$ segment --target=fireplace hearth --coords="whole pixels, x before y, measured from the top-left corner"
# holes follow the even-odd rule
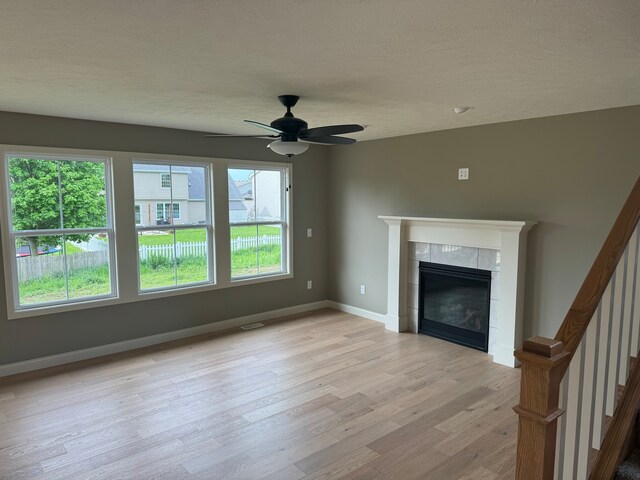
[[[491,271],[427,262],[419,262],[419,303],[418,332],[486,352],[488,351],[490,295],[491,289]]]

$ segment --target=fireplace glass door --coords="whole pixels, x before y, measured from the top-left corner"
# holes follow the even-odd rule
[[[419,301],[419,332],[487,352],[488,348],[489,317],[491,282],[491,271],[445,265],[428,262],[420,262]]]

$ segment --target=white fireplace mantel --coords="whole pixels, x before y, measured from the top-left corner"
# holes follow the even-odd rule
[[[500,275],[497,336],[494,351],[494,362],[510,366],[516,366],[513,350],[522,344],[522,329],[527,233],[538,222],[429,218],[379,215],[389,225],[387,314],[385,318],[386,328],[397,332],[407,331],[408,327],[407,310],[407,282],[408,248],[409,242],[416,242],[493,249],[500,251]]]

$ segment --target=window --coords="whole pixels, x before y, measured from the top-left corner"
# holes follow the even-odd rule
[[[110,160],[105,158],[87,158],[9,153],[5,155],[5,176],[7,184],[9,212],[9,228],[13,306],[15,311],[51,305],[66,304],[116,296],[116,282],[113,270],[114,240],[111,205]]]
[[[169,224],[174,223],[173,220],[180,220],[180,203],[174,203],[173,204],[167,203],[158,203],[156,206],[156,219],[165,223]],[[170,206],[173,205],[173,208]]]
[[[231,243],[231,278],[234,280],[288,273],[289,217],[289,166],[282,167],[256,168],[234,167],[228,169],[229,182],[229,216]]]
[[[171,178],[170,174],[166,173],[161,173],[161,187],[164,188],[170,188],[171,186]]]
[[[133,165],[135,205],[147,206],[150,211],[155,207],[156,211],[155,222],[144,221],[145,213],[142,222],[136,226],[138,249],[138,278],[140,291],[164,290],[199,284],[213,283],[213,227],[211,218],[210,171],[208,165],[184,164],[179,165],[151,162],[136,161]],[[162,177],[164,186],[167,178],[168,192],[157,188],[157,184],[151,181],[159,172]]]
[[[0,229],[8,318],[14,319],[226,288],[251,283],[275,281],[292,276],[290,164],[119,152],[122,161],[113,162],[112,152],[0,145],[0,219]],[[227,175],[229,196],[225,198],[225,188],[218,188],[223,210],[228,209],[229,222],[222,216],[219,227],[224,229],[224,245],[215,242],[213,177]],[[128,204],[134,221],[126,214],[115,223],[114,189],[119,192],[120,203]],[[130,227],[135,231],[135,245],[130,242]],[[116,243],[116,235],[122,235],[122,241]]]

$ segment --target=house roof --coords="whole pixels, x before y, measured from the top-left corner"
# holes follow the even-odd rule
[[[242,200],[243,200],[242,195],[240,191],[233,180],[229,174],[228,177],[228,181],[229,203],[229,210],[246,210],[246,208]]]
[[[205,187],[204,168],[192,168],[190,172],[188,177],[189,185],[189,200],[205,200]]]

